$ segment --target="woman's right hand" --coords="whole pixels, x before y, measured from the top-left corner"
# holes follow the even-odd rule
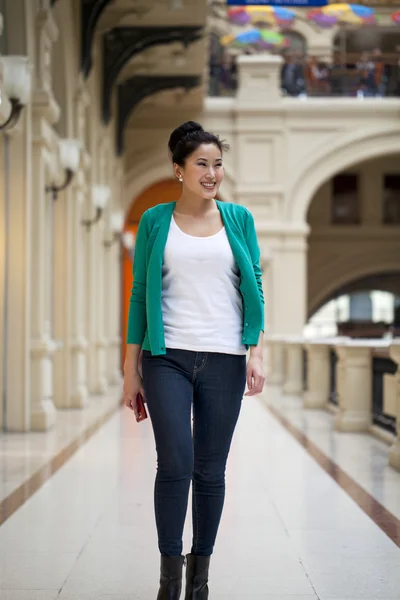
[[[145,400],[145,398],[143,386],[143,382],[141,377],[137,371],[132,371],[128,369],[125,371],[124,375],[123,396],[124,404],[134,412],[136,418],[138,418],[137,402],[136,398],[139,391]]]

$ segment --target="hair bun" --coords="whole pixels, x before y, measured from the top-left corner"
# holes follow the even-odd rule
[[[193,133],[204,131],[203,127],[199,123],[192,121],[187,121],[175,129],[172,133],[170,137],[168,145],[171,153],[173,154],[177,145],[183,138],[188,137]]]

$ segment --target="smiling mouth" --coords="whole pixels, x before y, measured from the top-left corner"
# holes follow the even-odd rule
[[[201,184],[205,189],[212,190],[215,188],[216,184],[216,182],[212,183],[203,183]]]

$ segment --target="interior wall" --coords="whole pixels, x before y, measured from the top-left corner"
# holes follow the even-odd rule
[[[349,169],[348,173],[358,173],[359,180],[360,225],[337,225],[331,223],[332,191],[332,184],[331,180],[324,183],[316,193],[310,206],[308,214],[308,222],[311,228],[309,238],[308,261],[308,315],[311,315],[340,288],[357,279],[381,273],[392,273],[400,270],[400,225],[383,225],[382,220],[383,194],[383,179],[385,174],[400,174],[400,154],[368,161]]]

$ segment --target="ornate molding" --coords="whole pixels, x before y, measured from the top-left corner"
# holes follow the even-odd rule
[[[107,6],[113,0],[81,0],[81,69],[85,78],[88,77],[92,67],[92,45],[97,23],[101,15]]]
[[[140,101],[155,93],[169,89],[179,88],[183,88],[187,91],[201,85],[202,81],[202,76],[158,76],[154,77],[146,76],[135,76],[118,85],[118,108],[117,131],[117,153],[120,155],[123,151],[123,136],[126,123],[131,113]]]
[[[111,96],[115,82],[122,69],[132,57],[153,46],[180,42],[186,47],[202,38],[203,30],[202,26],[178,27],[123,27],[115,28],[106,33],[103,38],[103,117],[105,124],[109,121],[111,114]]]

